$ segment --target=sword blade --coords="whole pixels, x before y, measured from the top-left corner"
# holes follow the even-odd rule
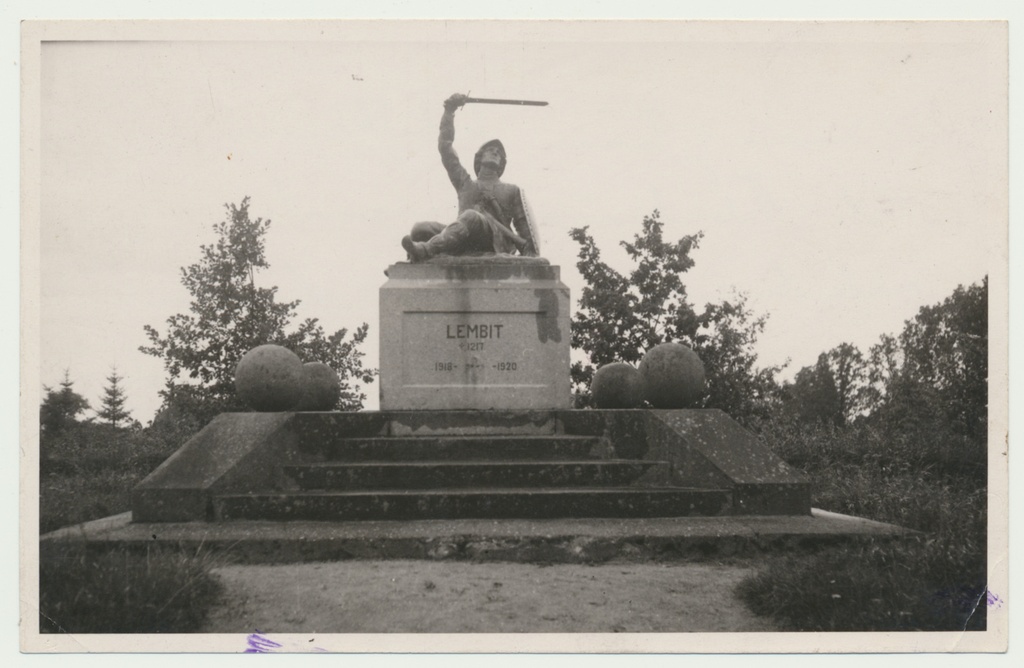
[[[465,103],[472,103],[498,104],[509,105],[534,106],[547,106],[548,102],[544,101],[522,100],[499,99],[481,98],[466,98]]]

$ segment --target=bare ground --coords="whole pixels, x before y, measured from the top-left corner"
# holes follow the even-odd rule
[[[776,630],[768,620],[754,616],[735,596],[736,585],[754,569],[735,565],[639,563],[545,566],[516,563],[473,563],[450,561],[346,561],[281,565],[237,565],[220,567],[214,571],[224,585],[224,594],[207,621],[206,633],[441,633],[560,632],[564,633],[766,631]]]

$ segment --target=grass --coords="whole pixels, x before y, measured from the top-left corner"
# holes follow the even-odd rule
[[[101,549],[79,539],[40,543],[40,633],[184,633],[198,631],[218,594],[219,585],[209,571],[217,564],[208,552],[149,546],[143,551]],[[40,490],[40,533],[130,510],[132,488],[186,441],[190,433],[174,429],[116,430],[100,425],[83,424],[56,436],[44,436],[41,443]]]
[[[57,436],[43,437],[40,446],[40,532],[45,533],[63,527],[124,512],[130,509],[132,489],[188,439],[190,434],[167,430],[143,430],[113,429],[102,425],[82,424]]]
[[[143,554],[125,549],[97,550],[81,539],[42,543],[40,550],[40,633],[186,633],[200,630],[208,611],[219,593],[219,584],[209,571],[216,564],[209,552],[148,546]]]
[[[739,595],[755,613],[770,616],[789,631],[954,631],[986,629],[986,487],[978,472],[977,450],[958,450],[947,442],[889,439],[869,428],[846,428],[771,423],[762,430],[762,438],[782,457],[804,469],[813,478],[812,506],[892,523],[925,532],[918,538],[895,541],[884,539],[833,546],[814,553],[770,558],[759,573],[740,584]]]
[[[45,533],[63,527],[124,512],[130,509],[131,489],[144,477],[126,471],[112,470],[98,473],[86,474],[77,473],[43,478],[40,482],[40,532]]]
[[[742,582],[737,592],[754,613],[774,618],[785,630],[800,631],[952,631],[985,629],[985,579],[967,574],[951,579],[935,578],[928,567],[942,552],[925,539],[899,543],[872,542],[828,549],[816,554],[775,558],[757,575]]]

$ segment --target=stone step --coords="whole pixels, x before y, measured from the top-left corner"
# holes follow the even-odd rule
[[[446,461],[323,463],[283,466],[285,474],[296,482],[301,489],[424,489],[480,487],[507,487],[626,486],[655,466],[668,467],[666,462],[627,460],[579,460],[521,461],[494,460],[490,461]]]
[[[731,513],[731,491],[682,488],[616,488],[514,489],[385,490],[354,492],[304,492],[219,496],[213,498],[214,519],[219,521],[238,520],[312,520],[317,521],[463,519],[479,518],[488,519],[599,518],[717,516]]]
[[[587,436],[550,435],[546,436],[484,436],[432,436],[349,438],[306,443],[302,449],[306,453],[333,461],[374,461],[503,460],[525,459],[532,460],[588,459],[591,449],[598,444],[598,438]]]
[[[340,438],[386,436],[520,435],[524,436],[553,435],[557,433],[557,418],[551,411],[495,411],[464,410],[460,411],[392,411],[370,412],[297,412],[293,416],[289,427],[298,435],[300,444],[334,441]]]
[[[463,435],[550,435],[556,433],[556,420],[552,411],[522,410],[503,411],[485,410],[430,410],[426,411],[392,411],[384,413],[389,417],[390,436]]]

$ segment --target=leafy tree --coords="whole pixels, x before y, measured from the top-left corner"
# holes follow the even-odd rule
[[[776,367],[757,368],[754,346],[766,323],[766,316],[754,317],[742,295],[719,304],[707,304],[700,313],[690,304],[681,276],[695,264],[690,255],[698,246],[702,233],[685,236],[675,242],[665,241],[660,213],[656,210],[644,218],[641,231],[631,242],[619,242],[635,266],[626,276],[602,261],[600,250],[586,227],[571,230],[570,235],[580,246],[577,265],[585,283],[571,329],[572,346],[586,354],[587,362],[575,361],[571,371],[579,405],[586,405],[588,398],[587,388],[597,367],[617,361],[635,364],[654,346],[670,340],[693,347],[704,363],[707,379],[707,393],[703,401],[705,407],[720,408],[739,418],[763,414],[774,397]]]
[[[827,359],[835,381],[838,404],[838,414],[842,424],[849,424],[860,411],[865,402],[864,395],[864,388],[866,377],[866,367],[863,355],[857,347],[850,343],[845,342],[827,352]]]
[[[78,424],[77,417],[89,408],[89,401],[73,390],[73,382],[70,378],[69,370],[65,370],[64,377],[59,389],[55,389],[44,386],[45,395],[40,408],[40,425],[43,435],[57,435]]]
[[[809,423],[830,423],[840,427],[844,423],[840,398],[835,376],[830,365],[828,353],[821,353],[815,365],[802,368],[796,375],[793,382],[785,386],[784,391],[790,408],[801,421]]]
[[[863,355],[855,345],[846,342],[820,355],[815,365],[800,370],[792,382],[784,388],[791,409],[798,418],[806,422],[829,422],[839,427],[850,424],[868,402],[865,395],[867,374],[866,365]]]
[[[879,417],[895,425],[917,424],[924,416],[934,415],[946,422],[942,430],[982,443],[987,437],[988,381],[988,276],[978,284],[957,287],[952,295],[938,304],[922,307],[914,318],[908,320],[898,337],[886,336],[872,349],[869,376],[873,384],[872,403]]]
[[[97,412],[97,416],[108,423],[115,429],[130,418],[130,411],[125,410],[126,397],[120,383],[124,379],[117,373],[116,368],[112,368],[110,375],[106,379],[108,384],[104,389],[104,394],[101,400],[101,409]]]
[[[898,376],[903,363],[903,355],[897,338],[890,334],[882,334],[878,343],[871,347],[866,362],[866,383],[863,395],[865,408],[872,414],[884,404],[887,393]]]
[[[162,359],[169,377],[162,393],[165,409],[190,415],[202,424],[220,411],[242,409],[234,393],[234,372],[238,362],[245,353],[256,346],[269,343],[286,346],[306,361],[318,361],[329,364],[338,374],[343,388],[337,408],[351,410],[360,409],[366,398],[358,383],[371,383],[376,372],[362,366],[363,353],[357,349],[367,336],[368,326],[364,323],[349,337],[346,328],[327,334],[316,319],[305,319],[292,332],[288,331],[300,301],[276,302],[277,287],[257,286],[256,273],[269,267],[265,254],[265,238],[271,221],[249,217],[249,198],[245,196],[240,205],[226,204],[227,218],[213,226],[218,238],[215,243],[201,246],[201,257],[199,261],[181,270],[181,281],[192,297],[189,313],[172,315],[166,322],[167,328],[165,336],[149,325],[144,327],[151,345],[140,347],[142,352]]]
[[[707,392],[704,408],[718,408],[741,420],[767,417],[778,399],[778,385],[775,376],[782,370],[781,366],[758,367],[754,348],[767,323],[768,315],[756,316],[748,306],[746,296],[740,293],[731,300],[716,304],[708,303],[699,317],[697,329],[689,341],[704,363],[707,382]]]
[[[907,324],[900,338],[905,356],[904,371],[912,377],[929,384],[940,394],[950,422],[959,433],[976,438],[987,437],[988,376],[988,276],[980,284],[967,287],[958,286],[952,295],[939,304],[921,308],[917,316]]]
[[[577,267],[586,283],[579,301],[580,309],[572,322],[571,333],[572,346],[585,352],[593,365],[600,366],[617,361],[637,364],[646,351],[659,343],[680,338],[681,334],[696,331],[697,315],[689,303],[680,275],[695,264],[689,255],[699,242],[701,234],[684,237],[674,244],[664,241],[659,211],[644,217],[642,234],[636,235],[633,243],[619,242],[637,266],[628,276],[624,276],[601,260],[601,253],[586,227],[572,229],[569,236],[580,245]],[[573,379],[578,387],[588,385],[595,367],[576,363],[573,367]]]

